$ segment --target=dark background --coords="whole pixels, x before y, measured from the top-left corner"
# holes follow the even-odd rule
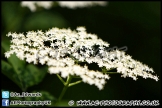
[[[63,98],[63,100],[67,101],[72,100],[117,100],[161,100],[161,87],[160,85],[161,79],[160,58],[161,60],[160,51],[161,21],[161,7],[160,2],[109,2],[107,6],[103,7],[97,6],[85,8],[70,9],[66,8],[62,8],[58,6],[53,7],[48,10],[40,8],[35,12],[32,13],[28,8],[21,7],[19,2],[2,2],[1,5],[2,6],[1,11],[1,28],[2,26],[1,40],[8,39],[5,35],[10,31],[15,32],[26,32],[32,30],[36,30],[41,29],[44,31],[49,29],[53,27],[64,28],[71,28],[73,31],[78,26],[85,26],[88,33],[96,34],[105,41],[109,42],[111,47],[117,46],[119,48],[125,46],[129,47],[126,53],[132,56],[132,58],[140,61],[148,66],[153,68],[155,72],[159,77],[160,81],[156,82],[155,80],[149,79],[144,79],[139,76],[137,82],[130,78],[121,78],[119,74],[109,75],[112,77],[107,82],[105,86],[104,90],[99,91],[96,86],[91,86],[87,84],[83,83],[70,87],[67,91]],[[59,95],[63,87],[63,85],[59,80],[56,75],[51,75],[47,73],[43,80],[38,84],[28,88],[27,91],[29,92],[34,90],[38,91],[43,90],[47,91],[57,98]],[[3,90],[8,90],[12,91],[21,92],[21,89],[5,75],[1,74],[1,85]],[[4,52],[2,48],[1,53],[1,59],[5,60],[4,56]]]

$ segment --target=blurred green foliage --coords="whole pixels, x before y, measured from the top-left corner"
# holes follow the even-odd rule
[[[5,90],[19,92],[25,91],[30,92],[41,92],[43,97],[40,99],[32,98],[27,100],[44,100],[45,98],[50,100],[54,103],[56,99],[59,95],[63,87],[62,83],[59,80],[56,75],[52,75],[48,74],[46,66],[38,65],[28,64],[24,61],[20,60],[14,55],[7,59],[4,56],[4,52],[9,51],[10,39],[5,35],[9,32],[25,32],[33,30],[41,30],[45,31],[52,27],[65,28],[69,28],[74,29],[78,26],[86,26],[88,33],[92,33],[96,34],[105,41],[107,41],[110,43],[110,47],[116,46],[120,47],[127,46],[129,51],[125,52],[129,54],[134,58],[146,64],[147,64],[155,70],[155,72],[161,80],[160,59],[160,25],[161,13],[160,9],[161,7],[160,2],[111,2],[105,7],[96,6],[89,8],[82,8],[74,9],[62,8],[57,5],[48,10],[40,8],[35,12],[31,12],[28,8],[20,6],[20,2],[15,2],[3,1],[1,4],[1,28],[2,26],[1,33],[1,65],[2,69],[1,77],[2,89]],[[58,106],[67,106],[68,100],[89,100],[87,99],[96,100],[108,100],[115,99],[113,100],[122,99],[124,100],[129,99],[141,99],[160,100],[160,82],[156,82],[150,79],[145,80],[145,79],[140,78],[136,81],[134,81],[130,78],[125,79],[120,77],[120,75],[111,75],[111,79],[106,83],[104,90],[100,91],[94,86],[82,83],[68,89],[63,99]],[[91,66],[95,69],[96,67]]]

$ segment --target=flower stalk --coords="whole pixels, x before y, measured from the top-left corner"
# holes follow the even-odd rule
[[[70,83],[72,79],[72,76],[69,75],[66,81],[63,89],[58,99],[58,102],[60,102],[66,91],[69,86]]]

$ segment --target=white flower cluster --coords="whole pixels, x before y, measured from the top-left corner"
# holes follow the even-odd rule
[[[85,27],[78,27],[75,32],[70,29],[65,29],[53,28],[45,32],[38,30],[37,32],[33,31],[30,31],[25,35],[21,33],[20,34],[14,33],[8,33],[7,36],[11,36],[12,38],[10,49],[10,51],[6,52],[5,55],[8,58],[11,54],[15,53],[17,57],[22,60],[26,59],[25,60],[29,63],[33,62],[35,64],[40,63],[43,65],[45,64],[49,66],[49,72],[52,74],[61,74],[61,77],[66,78],[70,75],[80,76],[85,83],[92,84],[96,85],[99,89],[103,89],[104,85],[106,82],[105,80],[110,78],[109,74],[99,71],[89,70],[87,66],[80,66],[76,61],[89,63],[87,64],[96,63],[101,68],[105,67],[108,70],[116,68],[118,73],[122,73],[122,77],[132,77],[135,81],[137,78],[137,76],[141,76],[144,78],[150,78],[154,79],[158,82],[158,77],[151,74],[154,70],[148,67],[148,66],[141,63],[131,58],[131,56],[127,55],[122,51],[117,50],[109,51],[105,49],[109,47],[109,44],[98,38],[96,35],[87,33]],[[98,49],[97,51],[96,53],[96,49]]]
[[[78,8],[79,6],[79,8],[90,7],[96,5],[102,6],[106,6],[107,2],[103,1],[57,1],[58,4],[62,7],[66,7],[72,9]],[[54,2],[52,1],[22,1],[21,4],[22,7],[28,7],[32,12],[36,11],[36,6],[42,7],[46,9],[47,9],[51,8]]]
[[[36,6],[43,7],[43,8],[48,9],[52,7],[53,3],[53,1],[22,1],[21,4],[22,7],[28,7],[32,12],[36,11]]]
[[[66,7],[72,9],[80,8],[89,7],[97,5],[102,6],[106,6],[107,4],[107,2],[105,1],[60,1],[58,2],[61,7]]]

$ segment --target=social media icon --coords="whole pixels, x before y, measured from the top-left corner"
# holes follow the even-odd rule
[[[9,106],[9,99],[2,99],[2,106]]]
[[[2,98],[9,98],[9,91],[2,91]]]

